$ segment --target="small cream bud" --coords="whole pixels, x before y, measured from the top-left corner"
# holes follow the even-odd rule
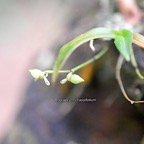
[[[50,83],[46,77],[44,75],[44,80],[45,84],[49,86],[50,84]]]
[[[65,84],[67,81],[66,77],[64,80],[63,78],[60,82],[61,84]]]
[[[43,79],[44,77],[44,72],[40,71],[42,70],[34,69],[32,69],[28,71],[31,73],[31,74],[33,78],[38,79]]]
[[[79,75],[74,74],[70,77],[72,78],[70,80],[68,80],[74,84],[78,84],[84,82],[84,78],[83,80]]]
[[[68,77],[66,77],[69,82],[71,78],[71,77],[73,74],[71,71],[67,76]]]

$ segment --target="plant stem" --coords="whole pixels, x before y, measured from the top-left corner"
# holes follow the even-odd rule
[[[47,70],[43,72],[45,72],[45,74],[53,74],[55,72],[52,70]],[[69,73],[71,71],[69,70],[60,70],[59,73]]]
[[[100,58],[107,52],[108,48],[105,48],[103,49],[97,54],[92,58],[85,62],[75,67],[70,70],[61,70],[57,73],[68,73],[72,72],[73,73],[84,67],[89,64],[96,60],[98,60]],[[55,72],[52,70],[47,70],[43,72],[45,72],[45,74],[52,74]]]
[[[120,73],[121,72],[121,68],[123,63],[123,59],[124,60],[122,56],[120,55],[118,59],[118,61],[116,67],[116,77],[121,90],[124,96],[131,104],[138,103],[144,103],[144,101],[139,101],[131,100],[126,93],[126,92],[123,85]]]
[[[72,72],[74,72],[82,68],[96,60],[98,60],[100,58],[107,52],[108,48],[105,48],[102,50],[92,58],[87,61],[83,63],[78,66],[74,67],[76,68],[71,69]]]

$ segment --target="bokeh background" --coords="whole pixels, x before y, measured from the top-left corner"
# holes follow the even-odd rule
[[[43,81],[34,82],[29,73],[29,69],[34,68],[38,68],[43,70],[52,68],[55,59],[61,46],[78,35],[97,26],[112,26],[116,26],[122,23],[127,24],[120,20],[122,16],[114,16],[117,10],[114,1],[96,0],[55,0],[51,1],[45,0],[0,0],[0,61],[1,65],[0,76],[0,141],[4,144],[106,144],[129,144],[143,144],[144,122],[143,105],[132,105],[125,100],[119,89],[115,76],[115,66],[118,54],[113,45],[109,40],[108,42],[96,41],[95,45],[97,49],[106,46],[111,47],[108,53],[104,58],[80,71],[81,75],[85,77],[86,83],[76,86],[68,84],[61,86],[58,83],[54,88],[53,86],[47,87]],[[123,76],[125,84],[130,95],[134,96],[143,97],[143,82],[138,80],[135,76],[130,65],[124,63]],[[65,67],[70,68],[86,59],[90,58],[94,55],[90,50],[88,44],[84,44],[70,59],[67,63]],[[97,100],[94,102],[61,103],[55,100],[59,98],[93,98]],[[136,55],[143,70],[143,52],[141,49]],[[141,2],[140,6],[143,6]]]

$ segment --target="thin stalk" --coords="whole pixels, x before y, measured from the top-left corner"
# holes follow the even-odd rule
[[[45,72],[44,70],[45,74],[53,74],[55,72],[52,70],[46,70]],[[69,70],[60,70],[59,73],[64,73],[62,74],[66,73],[69,73],[71,71]]]
[[[138,103],[144,103],[144,101],[135,101],[130,99],[126,93],[126,92],[123,85],[120,74],[121,69],[123,61],[124,60],[122,56],[120,55],[118,59],[118,61],[116,67],[116,77],[121,90],[124,96],[131,104]]]
[[[71,73],[73,73],[79,70],[89,64],[95,61],[96,60],[98,60],[100,58],[107,52],[108,48],[105,48],[103,49],[97,54],[92,58],[85,62],[75,67],[70,70],[61,70],[57,73],[64,73],[62,74],[67,73],[73,72]],[[46,74],[53,74],[54,72],[54,70],[47,70],[43,72]]]
[[[100,58],[107,52],[108,48],[105,48],[101,50],[97,55],[85,62],[79,65],[74,68],[71,69],[72,72],[75,72],[80,69],[93,62],[96,60],[98,60]]]
[[[139,69],[134,55],[133,49],[131,47],[131,62],[135,69],[135,71],[138,77],[143,80],[144,78]]]

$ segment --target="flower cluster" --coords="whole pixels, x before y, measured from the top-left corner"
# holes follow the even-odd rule
[[[40,79],[44,79],[45,84],[49,86],[50,84],[50,83],[47,78],[48,77],[48,73],[44,72],[40,71],[42,70],[34,69],[30,69],[32,70],[29,70],[33,78],[35,78],[35,80]]]
[[[35,80],[39,79],[43,79],[45,83],[45,84],[49,86],[50,84],[50,83],[47,77],[48,77],[49,71],[42,71],[38,69],[32,69],[30,70],[29,70],[33,78],[35,78]],[[62,84],[66,83],[68,81],[74,84],[78,84],[84,82],[84,78],[83,80],[79,75],[75,74],[74,74],[71,72],[67,74],[66,78],[62,79],[60,82]]]

